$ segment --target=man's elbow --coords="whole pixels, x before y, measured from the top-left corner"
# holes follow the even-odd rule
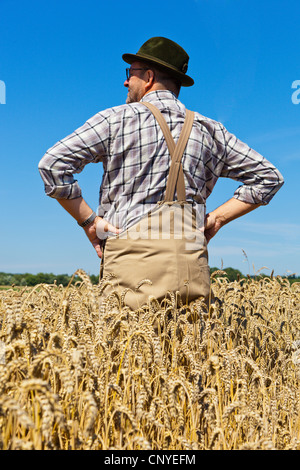
[[[47,162],[48,158],[46,153],[41,159],[38,164],[38,169],[40,173],[49,171],[49,164]]]
[[[277,172],[277,181],[275,187],[275,192],[278,192],[279,190],[284,184],[285,183],[283,175],[278,171]]]
[[[279,186],[279,189],[283,186],[285,182],[284,178],[280,172],[279,175],[279,184],[278,182]]]
[[[276,180],[273,180],[269,187],[270,189],[268,194],[267,195],[266,200],[262,203],[265,205],[267,205],[273,198],[284,184],[284,179],[281,173],[277,170],[276,173]]]

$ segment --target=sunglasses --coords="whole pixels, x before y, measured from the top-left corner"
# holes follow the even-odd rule
[[[126,68],[126,77],[127,81],[129,80],[132,75],[132,73],[130,72],[138,70],[143,70],[145,71],[149,69],[146,68]]]

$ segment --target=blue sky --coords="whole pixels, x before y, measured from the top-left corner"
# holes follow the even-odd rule
[[[14,0],[0,0],[0,103],[0,156],[1,162],[0,185],[1,221],[0,240],[0,272],[48,272],[72,274],[78,267],[91,274],[99,274],[99,261],[84,233],[56,201],[45,196],[42,182],[37,169],[38,163],[48,148],[80,126],[100,110],[124,103],[127,95],[124,83],[126,66],[121,57],[124,52],[136,52],[143,43],[152,36],[165,36],[181,44],[190,55],[189,74],[195,81],[194,87],[183,89],[179,97],[187,107],[222,122],[228,130],[262,154],[279,168],[285,179],[285,185],[269,204],[225,226],[209,244],[210,266],[238,268],[245,274],[260,271],[270,273],[274,268],[275,274],[300,273],[300,256],[299,181],[300,104],[293,103],[292,96],[300,98],[292,84],[300,79],[299,62],[299,0],[278,1],[218,0],[153,1],[149,2],[54,0],[50,2]],[[78,177],[85,199],[96,210],[102,173],[101,165],[90,164]],[[221,178],[207,202],[207,209],[211,210],[231,197],[239,183]]]

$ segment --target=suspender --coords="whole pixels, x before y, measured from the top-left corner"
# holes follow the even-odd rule
[[[165,202],[169,202],[174,201],[175,187],[177,191],[177,201],[186,201],[185,185],[183,171],[181,163],[182,156],[186,147],[188,139],[190,135],[194,118],[194,112],[187,110],[184,124],[177,144],[175,143],[168,126],[163,116],[156,106],[147,102],[142,102],[153,114],[160,126],[164,135],[171,157],[171,162],[169,174],[167,181],[165,198]]]

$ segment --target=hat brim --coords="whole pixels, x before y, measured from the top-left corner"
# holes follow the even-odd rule
[[[165,62],[147,55],[145,54],[133,54],[127,53],[122,55],[123,60],[127,63],[131,65],[134,61],[141,61],[149,63],[155,66],[163,71],[169,72],[170,75],[180,81],[182,86],[187,87],[194,85],[194,81],[192,78],[166,63]]]

